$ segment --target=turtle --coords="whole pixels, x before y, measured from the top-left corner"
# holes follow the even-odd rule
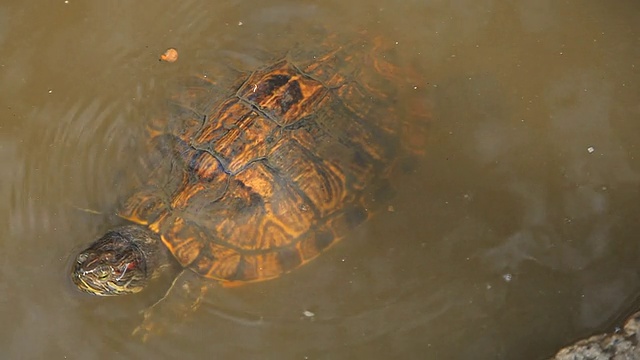
[[[302,52],[296,57],[289,53],[252,72],[235,74],[232,80],[200,74],[173,101],[175,109],[162,119],[149,122],[149,156],[144,156],[149,175],[144,184],[124,201],[117,214],[128,222],[108,231],[76,256],[71,268],[71,280],[81,291],[98,296],[113,296],[140,292],[172,263],[203,280],[203,284],[238,285],[276,278],[308,262],[348,235],[351,230],[371,217],[382,198],[393,191],[393,184],[403,159],[411,159],[422,152],[430,117],[425,94],[416,92],[418,78],[389,61],[390,42],[375,39],[356,42],[357,46],[337,46],[317,56]],[[414,94],[415,102],[398,101],[407,94]]]

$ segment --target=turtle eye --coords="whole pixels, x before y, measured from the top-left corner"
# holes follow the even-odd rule
[[[106,279],[108,277],[112,274],[112,270],[110,267],[106,266],[101,266],[95,270],[97,277],[102,280],[102,279]]]

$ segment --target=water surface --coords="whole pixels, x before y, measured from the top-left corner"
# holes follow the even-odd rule
[[[45,4],[6,1],[0,7],[0,194],[0,226],[0,321],[0,345],[6,358],[116,358],[337,359],[437,358],[442,359],[540,359],[579,336],[610,329],[620,317],[638,308],[638,204],[640,109],[638,105],[640,9],[634,2],[461,0],[455,1],[250,1],[202,2],[196,1],[88,2],[58,1]],[[398,64],[421,73],[415,85],[429,97],[433,117],[425,156],[401,179],[391,207],[312,263],[277,280],[231,289],[214,289],[195,315],[144,344],[129,334],[141,322],[140,312],[162,296],[170,279],[165,279],[140,295],[102,300],[77,293],[68,280],[69,261],[76,251],[120,221],[114,214],[118,203],[138,185],[136,165],[144,150],[145,123],[166,109],[167,100],[187,75],[215,69],[221,61],[245,71],[293,48],[314,50],[328,33],[347,40],[363,29],[378,32],[396,46]],[[180,59],[175,64],[158,63],[158,55],[170,46],[180,49]]]

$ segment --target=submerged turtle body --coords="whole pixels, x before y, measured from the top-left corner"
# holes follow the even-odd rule
[[[235,83],[225,96],[208,77],[199,78],[202,85],[189,89],[178,103],[182,110],[161,122],[163,131],[154,131],[151,141],[155,155],[149,157],[152,170],[148,183],[127,201],[119,214],[135,223],[145,226],[157,235],[179,264],[204,277],[225,283],[258,281],[274,278],[312,259],[346,235],[349,230],[369,217],[371,204],[378,195],[388,191],[389,180],[394,176],[394,165],[400,157],[420,147],[427,114],[393,108],[400,87],[413,87],[408,83],[398,83],[398,71],[373,53],[356,57],[340,49],[306,63],[296,63],[287,58],[256,71]],[[108,291],[118,292],[136,282],[132,280],[125,284],[127,275],[140,266],[137,260],[119,255],[110,255],[115,264],[99,271],[113,273],[109,285],[97,286],[85,278],[99,272],[97,254],[79,258],[74,271],[74,280],[81,289],[101,295]],[[146,243],[154,242],[152,236],[132,247],[144,255]],[[145,273],[154,272],[157,262],[144,265]]]

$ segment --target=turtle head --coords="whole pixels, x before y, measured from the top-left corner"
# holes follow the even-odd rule
[[[111,296],[136,293],[144,288],[157,270],[157,254],[162,246],[158,236],[146,228],[138,225],[130,225],[111,230],[92,244],[86,249],[78,254],[72,267],[72,280],[80,290],[97,296]]]

